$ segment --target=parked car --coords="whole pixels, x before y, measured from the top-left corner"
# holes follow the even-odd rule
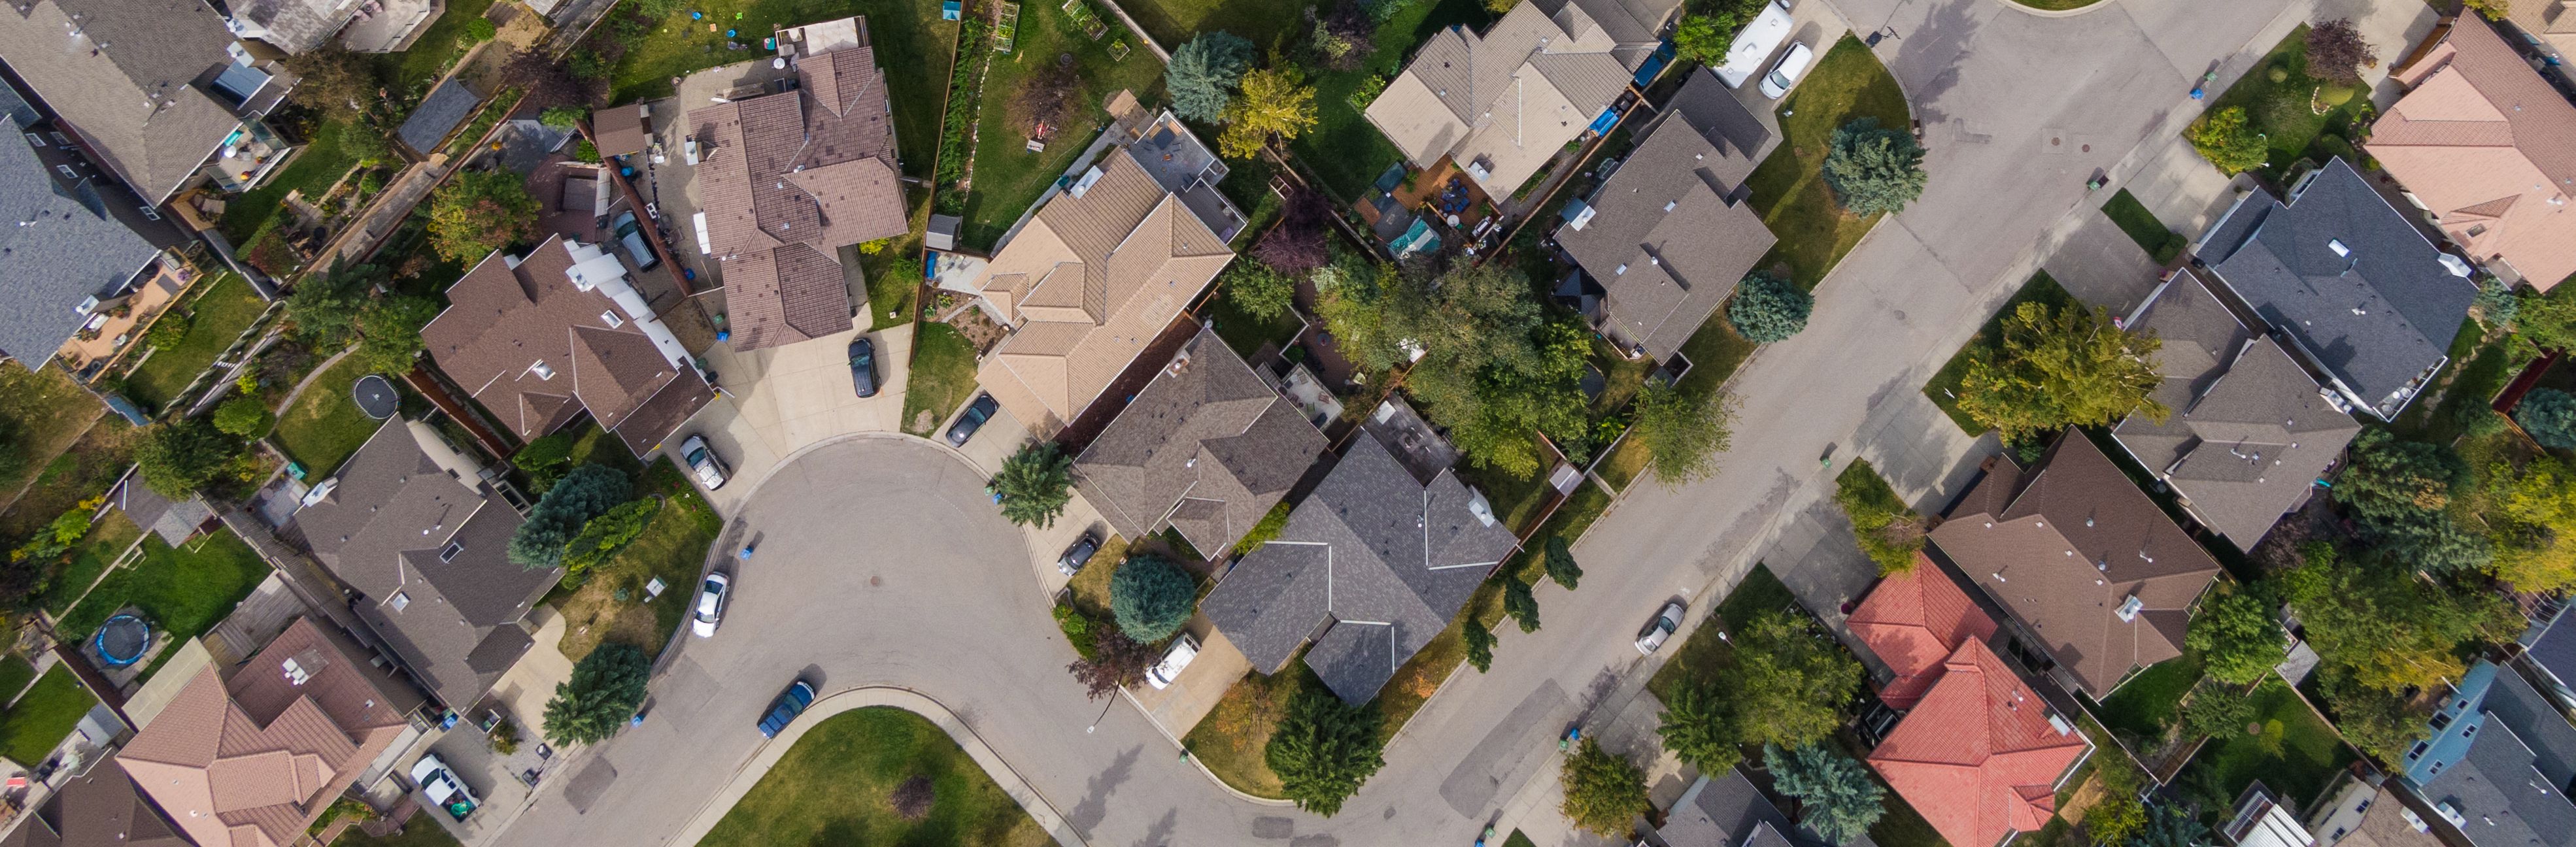
[[[617,217],[612,226],[612,232],[639,270],[651,268],[658,264],[659,259],[644,239],[635,213],[627,210]]]
[[[411,771],[411,776],[430,800],[458,822],[465,821],[479,806],[479,801],[435,753],[423,755]]]
[[[680,450],[683,459],[704,487],[710,490],[721,488],[729,479],[729,475],[723,463],[716,457],[702,435],[692,434],[682,442]]]
[[[1639,632],[1635,645],[1642,655],[1651,655],[1673,634],[1678,630],[1685,613],[1685,605],[1680,601],[1671,601]]]
[[[806,709],[815,700],[815,693],[811,685],[799,678],[791,684],[778,698],[757,724],[760,733],[766,738],[773,738]]]
[[[953,446],[962,447],[997,410],[998,404],[989,393],[979,393],[975,400],[969,404],[947,431],[946,439]]]
[[[1173,641],[1166,651],[1161,661],[1147,672],[1147,680],[1152,687],[1159,690],[1167,688],[1198,654],[1200,645],[1195,638],[1185,633]]]
[[[709,573],[703,582],[693,610],[692,630],[697,637],[710,637],[715,633],[729,595],[730,578],[722,572]]]
[[[1061,574],[1069,577],[1075,575],[1097,553],[1100,546],[1100,540],[1094,533],[1086,532],[1060,556],[1057,566]]]
[[[874,359],[873,344],[867,337],[854,337],[847,349],[848,359],[852,374],[856,396],[863,398],[875,397],[879,391],[879,382]]]
[[[1807,44],[1801,42],[1792,44],[1758,85],[1759,90],[1768,98],[1775,99],[1783,97],[1813,64],[1814,52]]]

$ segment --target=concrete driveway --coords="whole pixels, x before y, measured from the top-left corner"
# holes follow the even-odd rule
[[[678,449],[689,433],[702,434],[734,474],[725,487],[705,493],[720,513],[731,514],[736,504],[797,449],[847,434],[895,431],[903,403],[913,326],[909,324],[877,332],[852,331],[792,344],[745,352],[720,343],[704,352],[718,383],[720,395],[663,445],[663,451],[684,468]],[[881,386],[876,397],[857,398],[847,355],[849,340],[862,334],[873,340]]]

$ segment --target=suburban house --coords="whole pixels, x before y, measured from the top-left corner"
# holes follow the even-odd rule
[[[147,804],[126,804],[117,794],[137,788],[187,840],[199,845],[278,847],[301,842],[308,828],[361,773],[369,769],[408,725],[406,714],[420,699],[389,672],[370,664],[366,654],[307,618],[300,618],[249,661],[230,668],[204,667],[112,760],[131,778],[131,789],[93,767],[89,815],[128,815],[127,819],[65,819],[54,822],[64,844],[113,844],[74,832],[134,831],[148,838],[161,836],[160,820],[138,819]]]
[[[40,367],[77,335],[102,333],[126,297],[160,274],[162,250],[126,219],[141,216],[141,206],[119,182],[93,177],[86,162],[37,138],[47,138],[43,117],[6,86],[0,84],[0,104],[19,131],[0,143],[0,216],[18,224],[0,233],[0,277],[10,280],[11,306],[0,318],[0,355],[19,359],[30,368]],[[149,230],[158,235],[167,233],[166,225]]]
[[[2517,658],[2533,675],[2532,679],[2566,708],[2576,708],[2576,624],[2562,604],[2546,621],[2531,628],[2518,639],[2524,648]]]
[[[209,0],[235,35],[258,40],[289,54],[300,54],[317,49],[355,21],[369,20],[368,33],[390,28],[393,43],[437,16],[444,4],[416,0]],[[344,43],[351,50],[390,49],[385,37],[359,38],[354,35]]]
[[[1446,626],[1484,579],[1518,544],[1514,535],[1499,523],[1485,499],[1446,468],[1424,480],[1371,435],[1356,438],[1320,484],[1291,514],[1278,536],[1246,554],[1202,601],[1200,611],[1264,674],[1276,673],[1311,639],[1303,660],[1337,696],[1354,706],[1370,702],[1396,671]]]
[[[461,712],[472,706],[533,644],[524,617],[561,575],[561,568],[529,569],[512,562],[505,552],[523,517],[481,478],[481,471],[426,424],[390,419],[331,477],[315,485],[283,530],[353,591],[350,607],[389,645],[419,683],[445,708]]]
[[[1881,686],[1883,703],[1907,713],[1867,757],[1870,765],[1952,845],[1997,845],[2046,825],[2055,813],[2056,789],[2092,751],[2089,739],[2029,688],[1987,644],[1996,627],[1935,564],[1921,560],[1911,571],[1882,580],[1853,615],[1852,633],[1895,671],[1895,680]]]
[[[184,188],[206,179],[225,192],[246,190],[264,180],[297,147],[282,141],[260,120],[283,100],[294,80],[278,61],[261,59],[234,36],[203,0],[26,0],[13,15],[0,14],[0,59],[53,114],[58,128],[88,156],[119,176],[145,202],[158,206]]]
[[[517,259],[496,251],[480,262],[446,292],[451,304],[422,330],[425,347],[439,367],[522,441],[552,433],[586,411],[603,428],[614,432],[638,456],[646,455],[714,396],[690,353],[661,321],[629,280],[619,257],[597,246],[557,235]]]
[[[1025,427],[1045,438],[1075,419],[1124,372],[1234,257],[1228,241],[1246,225],[1243,215],[1214,187],[1228,172],[1221,161],[1167,111],[1133,131],[1112,128],[1124,141],[1041,206],[968,284],[991,314],[1013,330],[982,359],[976,380]]]
[[[155,807],[113,753],[66,780],[38,805],[21,812],[6,836],[0,838],[0,847],[193,847],[176,824]]]
[[[2426,209],[2446,236],[2476,262],[2508,284],[2525,281],[2543,292],[2576,273],[2576,210],[2568,202],[2576,193],[2576,105],[2560,94],[2479,14],[2458,15],[2441,38],[2395,76],[2410,89],[2374,123],[2365,150],[2407,189],[2407,199]]]
[[[1331,444],[1264,375],[1253,370],[1210,328],[1188,341],[1082,453],[1073,467],[1074,483],[1119,534],[1132,540],[1172,527],[1203,555],[1221,558],[1276,505]]]
[[[2509,669],[2481,660],[2464,674],[2429,722],[2430,736],[2411,747],[2404,756],[2398,781],[2437,813],[2451,831],[2477,847],[2565,847],[2576,842],[2576,807],[2565,794],[2576,781],[2576,726],[2526,680]]]
[[[1724,301],[1777,240],[1749,205],[1745,180],[1776,141],[1713,73],[1695,71],[1626,160],[1589,196],[1569,201],[1554,240],[1604,294],[1587,316],[1623,353],[1660,360],[1670,359]]]
[[[1769,801],[1741,770],[1730,768],[1721,774],[1699,776],[1672,805],[1663,825],[1654,829],[1664,847],[1876,847],[1876,843],[1864,833],[1854,840],[1837,845],[1817,837],[1813,832],[1798,826]]]
[[[2557,74],[2576,84],[2576,68],[2567,64],[2572,54],[2576,54],[2576,0],[2527,0],[2509,5],[2505,19],[2514,26],[2535,51],[2547,59],[2548,72]]]
[[[2442,847],[2442,841],[2430,833],[2430,826],[2423,815],[2408,807],[2389,782],[2374,784],[2357,778],[2346,780],[2331,798],[2311,814],[2306,826],[2321,847]]]
[[[2016,624],[2016,639],[2053,659],[2061,682],[2099,700],[2135,671],[2180,655],[2191,608],[2220,571],[2219,563],[2163,512],[2083,432],[2070,428],[2027,470],[2001,455],[1930,534],[1931,544],[1971,582],[1983,589]]]
[[[1512,192],[1569,143],[1584,137],[1628,88],[1632,75],[1651,53],[1627,47],[1586,9],[1611,3],[1556,2],[1553,11],[1533,0],[1515,6],[1481,35],[1455,24],[1428,37],[1407,66],[1365,110],[1365,115],[1417,168],[1430,169],[1445,158],[1453,161],[1492,197]]]
[[[2314,847],[2316,839],[2301,823],[2288,801],[2278,796],[2258,778],[2240,794],[2230,818],[2219,830],[2220,837],[2235,847]]]
[[[696,185],[702,210],[693,217],[701,252],[714,257],[723,275],[726,341],[742,352],[844,333],[853,328],[850,289],[856,268],[844,269],[843,248],[903,234],[907,227],[890,105],[863,16],[800,28],[801,42],[780,38],[781,61],[793,63],[795,84],[787,89],[691,109],[685,119],[695,144]]]
[[[2469,262],[2439,249],[2339,156],[2294,184],[2287,204],[2258,189],[2240,198],[2200,241],[2196,253],[2223,285],[2314,371],[2324,375],[2347,404],[2392,421],[2448,362],[2447,351],[2478,292]]]
[[[2162,340],[2155,359],[2162,381],[2151,396],[2169,411],[2163,423],[2133,413],[2114,427],[2112,437],[2150,473],[2171,487],[2184,509],[2203,526],[2227,538],[2241,550],[2251,550],[2283,514],[2301,507],[2359,430],[2330,389],[2324,388],[2269,335],[2253,328],[2195,271],[2186,267],[2157,288],[2123,323]]]

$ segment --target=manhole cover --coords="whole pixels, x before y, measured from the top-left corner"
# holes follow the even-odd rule
[[[353,398],[365,414],[376,420],[383,420],[391,417],[399,408],[399,398],[390,382],[384,376],[371,374],[362,377],[353,384]]]

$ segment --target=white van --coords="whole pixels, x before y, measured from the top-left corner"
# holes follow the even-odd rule
[[[1771,0],[1753,22],[1743,28],[1732,43],[1721,66],[1712,71],[1731,88],[1738,87],[1758,73],[1771,54],[1792,32],[1793,22],[1789,8],[1780,0]]]
[[[1161,661],[1147,672],[1147,680],[1152,687],[1158,690],[1168,688],[1198,654],[1200,645],[1194,637],[1184,633],[1172,642]]]

